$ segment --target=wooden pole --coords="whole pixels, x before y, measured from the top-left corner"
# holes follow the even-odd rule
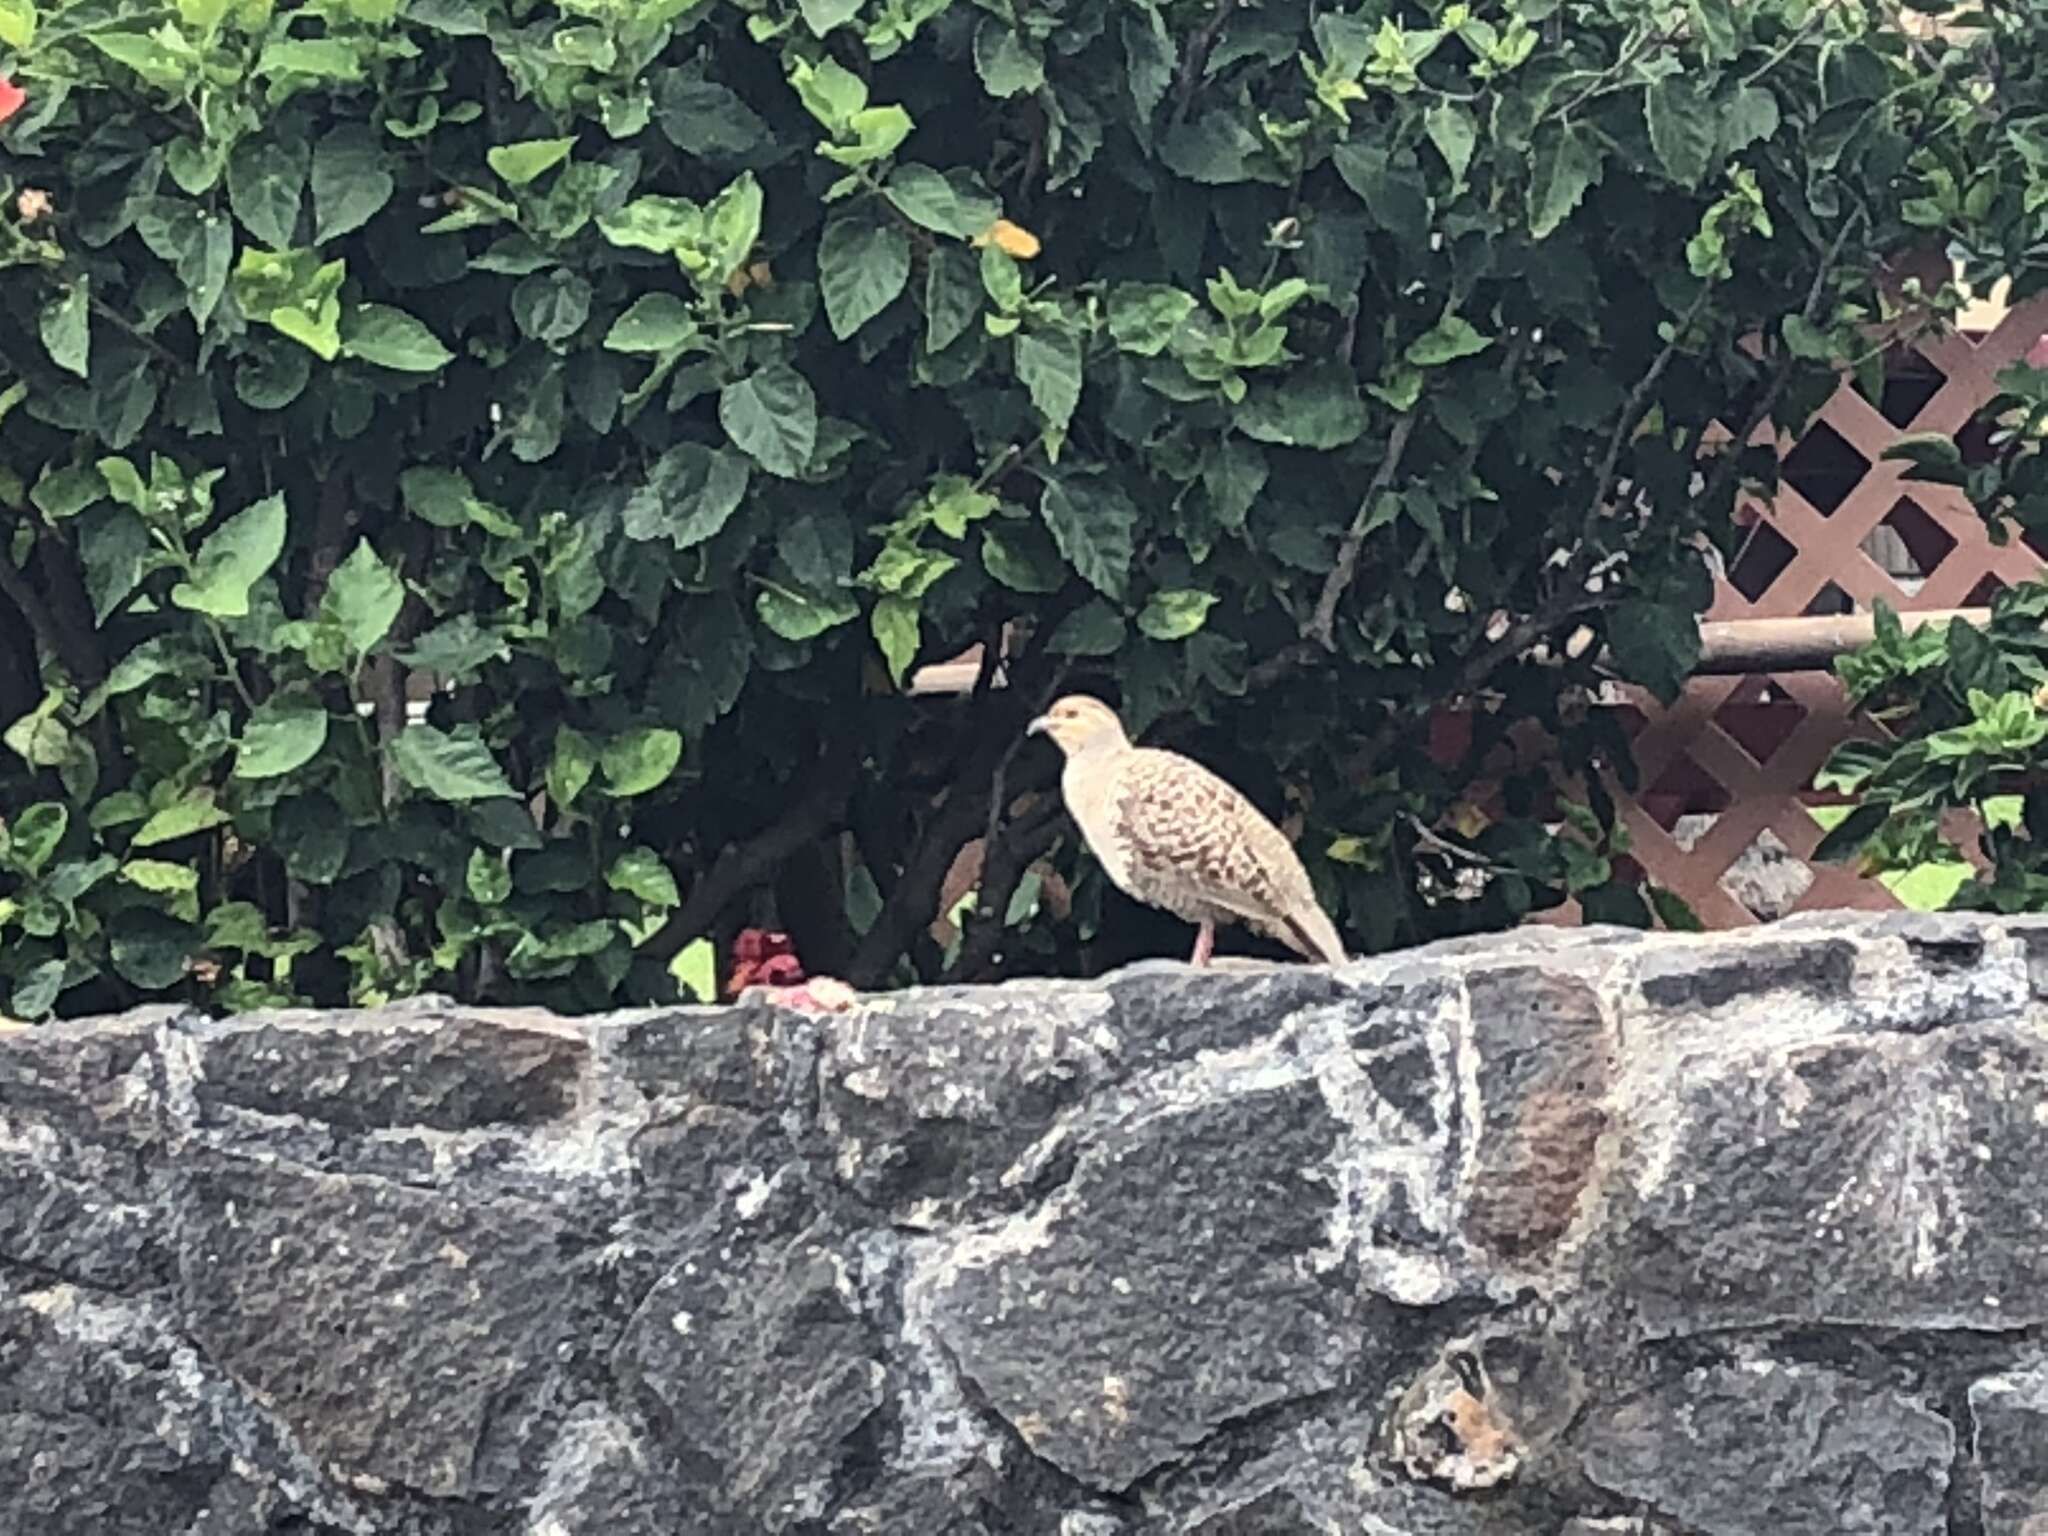
[[[1874,641],[1874,618],[1867,613],[1833,616],[1708,621],[1700,623],[1701,655],[1694,675],[1718,676],[1831,670],[1836,659]],[[915,695],[963,694],[971,690],[979,671],[979,648],[962,659],[921,668],[911,677],[909,691]],[[1900,623],[1909,632],[1927,625],[1960,621],[1980,628],[1991,621],[1989,607],[1900,613]]]
[[[1836,616],[1709,621],[1700,624],[1701,656],[1695,675],[1741,675],[1755,673],[1831,670],[1836,659],[1874,641],[1874,618],[1867,613]],[[1924,626],[1959,621],[1981,628],[1991,621],[1989,607],[1900,613],[1901,626],[1909,632]]]

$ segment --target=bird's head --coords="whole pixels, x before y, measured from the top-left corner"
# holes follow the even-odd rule
[[[1030,723],[1026,733],[1047,735],[1068,758],[1091,750],[1118,749],[1128,745],[1128,739],[1116,714],[1103,702],[1090,696],[1076,694],[1060,698],[1044,713]]]

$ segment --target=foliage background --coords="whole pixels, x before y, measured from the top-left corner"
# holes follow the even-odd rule
[[[1888,5],[1554,0],[1316,8],[1300,0],[329,0],[283,8],[262,0],[0,0],[0,67],[27,96],[1,131],[0,306],[0,806],[0,994],[24,1018],[171,994],[225,1007],[436,990],[579,1009],[673,994],[672,958],[772,911],[812,967],[858,983],[1102,966],[1186,937],[1106,896],[1058,817],[1050,756],[1017,732],[1055,686],[1113,691],[1133,728],[1200,754],[1294,822],[1326,900],[1361,949],[1510,921],[1571,891],[1598,917],[1651,921],[1597,796],[1560,839],[1541,774],[1509,781],[1510,820],[1467,838],[1459,800],[1511,725],[1541,724],[1576,771],[1619,745],[1585,690],[1609,674],[1676,688],[1738,481],[1772,473],[1768,452],[1714,453],[1717,425],[1798,424],[1894,316],[1883,261],[1935,235],[2027,283],[2040,265],[2038,120],[2008,106],[2040,76],[2033,3],[1978,12],[1954,42],[1909,40]],[[1010,630],[1019,649],[961,702],[906,697],[908,671]],[[956,852],[985,833],[991,850],[965,939],[943,952],[926,931]],[[1430,710],[1476,698],[1471,746],[1447,763],[1424,751]],[[1029,866],[1048,850],[1075,897],[1055,919]],[[407,722],[407,672],[438,680],[427,721]]]

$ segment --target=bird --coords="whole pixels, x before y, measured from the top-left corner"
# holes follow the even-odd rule
[[[1209,966],[1217,926],[1238,921],[1273,938],[1305,958],[1338,966],[1347,958],[1335,926],[1319,904],[1306,871],[1284,834],[1236,789],[1205,766],[1170,750],[1133,746],[1116,712],[1095,696],[1074,693],[1060,698],[1027,725],[1027,735],[1045,735],[1063,752],[1062,797],[1089,847],[1114,885],[1134,899],[1198,925],[1191,965]]]

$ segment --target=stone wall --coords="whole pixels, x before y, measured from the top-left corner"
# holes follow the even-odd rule
[[[758,1006],[565,1021],[436,1007],[211,1021],[167,1010],[0,1035],[0,1533],[69,1536],[412,1533],[416,1536],[693,1536],[697,1533],[953,1536],[1443,1536],[1646,1532],[2042,1535],[2048,1515],[2048,925],[1892,918],[1800,922],[1711,940],[1535,931],[1328,970],[1140,967],[1098,982],[899,994],[823,1019]]]

